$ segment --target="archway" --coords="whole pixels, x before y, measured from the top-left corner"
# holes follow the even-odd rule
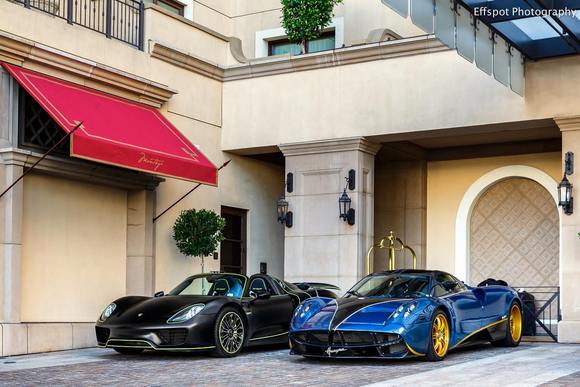
[[[474,203],[470,219],[469,235],[468,282],[474,285],[488,278],[504,279],[510,285],[518,287],[559,286],[559,217],[557,207],[549,193],[543,186],[531,179],[518,177],[511,177],[495,183],[486,189]]]
[[[456,276],[466,281],[470,279],[469,272],[470,243],[469,239],[471,226],[471,219],[473,210],[480,197],[493,185],[504,180],[512,178],[523,178],[531,180],[543,187],[550,194],[555,206],[557,202],[557,183],[554,179],[544,172],[536,168],[520,165],[513,165],[499,168],[489,172],[481,177],[471,185],[464,195],[457,212],[455,235],[455,272]]]

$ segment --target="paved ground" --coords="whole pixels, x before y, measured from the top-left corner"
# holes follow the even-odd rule
[[[397,361],[316,361],[288,355],[288,349],[272,348],[247,351],[243,355],[233,359],[221,359],[183,354],[162,354],[150,353],[134,356],[117,355],[113,350],[90,349],[6,358],[0,358],[0,385],[5,386],[95,386],[99,385],[132,386],[234,386],[246,385],[257,386],[298,385],[319,386],[362,386],[366,385],[383,386],[463,385],[476,386],[526,386],[537,385],[560,386],[580,386],[580,345],[523,343],[517,349],[494,348],[488,344],[452,352],[444,362],[431,363],[417,359],[409,359]]]

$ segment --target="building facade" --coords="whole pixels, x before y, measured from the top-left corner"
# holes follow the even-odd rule
[[[292,281],[312,280],[335,283],[345,290],[367,273],[367,250],[391,230],[417,252],[417,267],[446,270],[473,285],[485,278],[504,278],[517,287],[551,286],[560,289],[562,318],[558,325],[558,340],[580,343],[580,213],[564,214],[556,203],[566,152],[580,154],[579,59],[575,56],[525,62],[525,93],[521,97],[378,0],[347,0],[336,8],[333,21],[320,39],[309,43],[308,53],[298,56],[280,28],[280,5],[278,0],[248,1],[212,0],[135,2],[121,15],[104,1],[89,1],[93,17],[72,16],[69,3],[60,0],[0,1],[0,61],[157,109],[216,165],[232,160],[220,173],[218,187],[202,186],[154,221],[156,217],[194,186],[191,182],[70,157],[66,151],[49,155],[0,200],[2,246],[0,256],[0,352],[2,356],[94,346],[94,320],[111,300],[127,294],[152,295],[155,291],[168,290],[190,273],[200,273],[200,262],[180,255],[172,239],[172,226],[181,209],[210,208],[227,218],[226,238],[215,258],[206,258],[206,270],[227,270],[253,274],[261,270]],[[26,172],[58,137],[58,126],[3,67],[0,86],[0,186],[5,188]],[[292,228],[277,223],[276,202],[284,194],[293,215]],[[339,218],[338,197],[346,191],[355,212],[353,225]],[[376,250],[370,261],[376,271],[387,267],[385,251]],[[395,267],[412,267],[410,256],[400,256]],[[574,173],[568,178],[574,186],[580,185]]]

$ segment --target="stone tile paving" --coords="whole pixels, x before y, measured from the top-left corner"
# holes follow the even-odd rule
[[[539,344],[523,343],[517,348],[497,348],[485,345],[453,351],[444,362],[432,363],[417,359],[407,359],[395,361],[359,360],[314,360],[288,355],[288,350],[279,348],[251,349],[234,359],[223,359],[185,354],[149,353],[133,356],[120,355],[110,350],[90,350],[68,351],[66,364],[58,365],[54,359],[45,368],[39,360],[43,355],[34,359],[40,367],[32,368],[22,367],[18,370],[10,371],[11,364],[1,364],[8,359],[0,359],[0,386],[95,386],[99,385],[132,386],[276,386],[298,385],[319,386],[357,386],[405,377],[484,359],[505,354],[514,354],[541,346],[558,346],[554,344]],[[15,368],[28,361],[27,357],[9,358]],[[70,364],[70,353],[78,353],[80,364]],[[87,357],[94,357],[94,362],[88,362]]]
[[[577,372],[551,381],[540,385],[543,387],[576,387],[580,386],[580,372]],[[578,360],[580,363],[580,358]]]

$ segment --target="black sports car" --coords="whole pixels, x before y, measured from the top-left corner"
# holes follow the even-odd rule
[[[298,286],[264,274],[258,274],[248,277],[237,274],[212,273],[189,277],[166,295],[161,291],[153,297],[133,296],[122,297],[106,307],[96,324],[96,334],[99,347],[112,348],[121,353],[134,354],[147,350],[170,351],[213,351],[217,356],[228,357],[237,355],[245,345],[287,343],[289,326],[294,309],[305,299],[324,293],[324,297],[333,296],[331,285],[302,283]]]

